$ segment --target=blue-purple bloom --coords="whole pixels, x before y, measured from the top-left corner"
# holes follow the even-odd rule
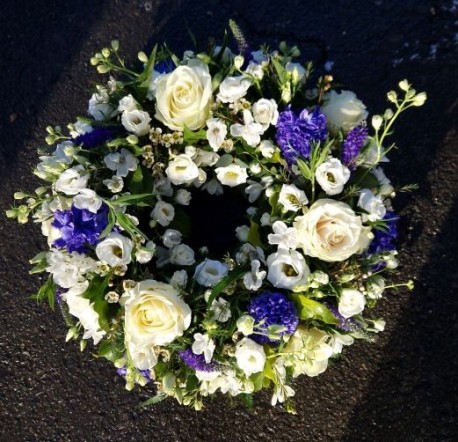
[[[344,141],[342,149],[342,161],[350,170],[354,170],[356,167],[356,160],[360,153],[367,139],[368,135],[368,131],[366,127],[362,125],[359,125],[354,128],[348,133],[346,138]]]
[[[359,326],[355,321],[353,318],[346,318],[341,315],[336,307],[325,303],[325,304],[328,309],[336,318],[338,322],[337,322],[336,326],[341,330],[347,332],[355,331]]]
[[[267,328],[272,325],[277,325],[285,327],[284,331],[279,334],[282,336],[286,334],[290,335],[294,333],[297,328],[299,321],[295,306],[283,293],[277,292],[265,292],[252,299],[248,307],[248,314],[254,318],[256,323],[262,322],[261,326],[255,327],[254,331],[257,332],[267,333]],[[279,343],[278,340],[272,340],[267,336],[258,334],[254,334],[249,337],[260,344],[273,343]]]
[[[176,67],[176,66],[171,58],[167,58],[161,61],[156,64],[155,63],[154,69],[155,71],[161,74],[167,74],[173,71]]]
[[[187,350],[179,352],[181,358],[185,364],[196,371],[213,372],[217,370],[217,364],[214,362],[207,363],[203,354],[195,354],[191,349],[187,349]]]
[[[368,250],[369,254],[376,254],[391,251],[396,249],[395,242],[398,236],[397,222],[400,218],[391,211],[387,211],[382,221],[386,222],[387,230],[373,229],[374,238],[370,244]]]
[[[298,115],[292,111],[289,106],[286,110],[280,113],[276,127],[277,131],[276,139],[282,154],[289,166],[293,165],[298,157],[309,158],[311,153],[312,143],[321,142],[325,140],[328,134],[327,121],[325,116],[317,106],[311,114],[305,109]]]
[[[138,371],[141,375],[143,377],[149,382],[151,379],[151,374],[150,370],[138,370]],[[126,377],[127,371],[127,367],[117,368],[117,374],[123,377]]]
[[[79,253],[86,253],[88,245],[94,245],[98,242],[100,235],[108,224],[108,207],[104,203],[96,214],[86,209],[79,209],[72,205],[71,209],[63,211],[57,210],[54,214],[54,220],[51,225],[60,231],[61,237],[54,241],[53,246],[60,248],[66,248],[70,253],[75,251]]]
[[[82,145],[83,147],[88,149],[97,147],[112,139],[116,136],[116,131],[112,129],[101,127],[96,127],[90,132],[80,135],[72,140],[77,145]]]

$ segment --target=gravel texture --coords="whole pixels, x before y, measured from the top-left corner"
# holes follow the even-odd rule
[[[3,0],[0,9],[1,72],[0,93],[0,208],[0,441],[293,441],[458,441],[457,411],[458,333],[457,308],[458,272],[458,160],[457,109],[458,1],[407,0],[275,1],[170,0],[147,1],[95,0],[65,2],[56,0]],[[201,42],[210,36],[219,37],[229,17],[236,18],[253,47],[266,39],[273,47],[281,38],[300,44],[306,58],[334,61],[338,80],[356,92],[372,111],[384,111],[385,93],[406,77],[430,96],[426,105],[405,115],[398,125],[396,139],[400,148],[394,155],[386,173],[397,183],[419,182],[420,192],[398,197],[395,208],[403,215],[401,259],[405,276],[417,280],[414,292],[388,295],[378,310],[387,319],[387,328],[374,345],[356,344],[319,378],[300,378],[297,384],[297,417],[270,407],[268,395],[260,394],[255,412],[229,405],[218,397],[201,414],[179,406],[171,399],[149,409],[136,410],[137,403],[146,398],[145,392],[127,392],[110,364],[80,352],[76,344],[64,344],[66,330],[60,315],[27,299],[40,283],[37,277],[28,275],[28,259],[44,246],[38,227],[32,224],[21,226],[5,219],[4,210],[12,204],[14,190],[33,190],[38,184],[29,172],[36,161],[36,149],[43,143],[46,125],[64,124],[85,112],[90,88],[98,76],[88,63],[91,54],[118,37],[125,55],[133,60],[137,52],[165,39],[178,54],[189,46],[187,24]]]

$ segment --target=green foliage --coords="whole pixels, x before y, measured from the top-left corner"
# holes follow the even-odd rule
[[[336,324],[337,320],[328,308],[320,302],[313,300],[302,294],[294,294],[290,296],[295,303],[298,310],[299,315],[300,319],[305,320],[318,320],[323,322],[327,324]]]
[[[55,294],[56,286],[51,276],[49,276],[45,283],[42,285],[37,293],[31,296],[31,298],[41,303],[45,298],[53,311],[54,310],[55,304]]]

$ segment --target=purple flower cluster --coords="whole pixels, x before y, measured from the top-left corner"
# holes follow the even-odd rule
[[[368,251],[371,254],[376,254],[385,252],[395,250],[396,248],[395,242],[398,236],[397,224],[399,217],[395,215],[393,211],[387,211],[383,220],[387,226],[387,230],[373,230],[374,238],[370,244]]]
[[[350,170],[354,170],[356,167],[356,160],[362,149],[367,139],[368,135],[368,131],[365,126],[359,125],[354,128],[348,133],[346,138],[344,141],[342,151],[342,161]]]
[[[85,148],[94,148],[103,144],[107,141],[115,137],[116,133],[113,129],[111,129],[100,127],[96,127],[90,132],[80,135],[72,140],[76,145],[81,145]]]
[[[288,109],[280,113],[276,127],[277,129],[276,139],[282,154],[291,167],[298,157],[309,158],[311,153],[312,143],[321,142],[325,140],[328,134],[326,117],[317,106],[311,114],[305,109],[298,115],[292,111],[290,107]]]
[[[295,306],[285,295],[279,292],[265,292],[252,299],[248,307],[248,313],[254,318],[257,323],[263,321],[262,326],[255,328],[255,331],[265,333],[270,325],[278,325],[283,326],[287,329],[281,333],[282,337],[285,334],[293,334],[297,328],[299,321]],[[267,336],[254,334],[249,337],[260,344],[273,343],[279,343],[279,341],[270,340]]]
[[[196,371],[213,372],[217,370],[217,364],[213,362],[207,363],[203,354],[196,355],[190,348],[184,351],[178,353],[185,364]]]
[[[359,328],[358,324],[355,322],[353,318],[345,318],[341,315],[336,307],[328,304],[326,302],[326,306],[336,318],[338,322],[337,322],[336,326],[341,330],[347,332],[355,331],[355,329]]]
[[[146,379],[148,382],[151,381],[151,377],[150,370],[138,370],[142,377]],[[117,369],[117,374],[123,377],[126,377],[127,371],[126,367],[122,367]]]
[[[79,209],[72,205],[71,209],[63,211],[57,210],[54,214],[54,220],[51,225],[60,231],[61,237],[54,241],[53,246],[60,248],[66,248],[70,253],[75,251],[79,253],[83,253],[87,252],[87,245],[94,245],[98,242],[100,235],[108,224],[108,208],[104,203],[96,214],[86,209]]]

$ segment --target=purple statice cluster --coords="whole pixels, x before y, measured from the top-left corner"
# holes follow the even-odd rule
[[[313,112],[309,112],[305,109],[298,114],[294,113],[289,106],[286,110],[280,113],[276,126],[277,130],[276,139],[282,154],[289,166],[293,165],[297,158],[310,158],[313,143],[322,142],[325,140],[328,134],[327,121],[325,116],[317,106]]]
[[[277,325],[285,327],[284,331],[279,334],[282,336],[286,334],[290,335],[294,333],[299,323],[299,319],[294,305],[283,293],[277,292],[265,292],[252,299],[248,307],[248,314],[254,318],[256,323],[262,322],[262,325],[255,327],[254,331],[260,333],[267,333],[267,328],[272,325]],[[249,337],[260,344],[273,343],[279,343],[279,341],[272,340],[267,336],[263,334],[254,334]]]
[[[178,353],[185,364],[196,371],[209,372],[213,372],[217,370],[218,365],[213,362],[207,363],[203,354],[196,354],[190,349],[182,351]]]
[[[367,139],[368,135],[368,131],[366,127],[362,125],[359,125],[352,129],[347,135],[344,141],[342,149],[342,161],[350,170],[354,170],[356,167],[356,161]]]
[[[371,254],[376,254],[395,250],[396,248],[395,242],[396,242],[398,235],[397,223],[400,218],[391,211],[387,211],[383,220],[386,224],[387,229],[383,230],[373,229],[374,237],[367,251]]]
[[[74,143],[88,149],[97,147],[112,139],[116,136],[118,131],[111,129],[103,127],[96,127],[91,131],[78,136],[72,140]]]
[[[75,251],[79,253],[86,253],[88,245],[95,245],[98,241],[101,233],[108,226],[108,215],[109,209],[104,203],[97,212],[96,214],[86,209],[80,209],[72,205],[71,209],[62,211],[58,210],[54,213],[54,219],[52,223],[53,227],[57,228],[60,232],[61,237],[54,241],[53,246],[60,248],[66,248],[70,253]]]
[[[359,326],[352,317],[346,318],[341,315],[336,307],[327,303],[323,303],[328,309],[335,317],[337,319],[337,323],[336,326],[341,330],[346,332],[350,332],[354,331],[359,328]]]

